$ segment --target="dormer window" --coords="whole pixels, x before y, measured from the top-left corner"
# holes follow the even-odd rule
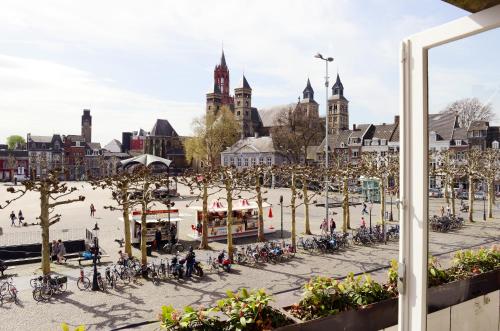
[[[458,146],[461,146],[462,144],[462,140],[455,140],[455,144]]]
[[[492,144],[492,148],[495,149],[499,149],[499,147],[500,143],[497,141],[493,141]]]

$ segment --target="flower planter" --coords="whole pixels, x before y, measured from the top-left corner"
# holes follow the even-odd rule
[[[308,321],[303,321],[293,316],[288,312],[290,308],[289,306],[283,308],[285,314],[296,323],[276,329],[282,331],[294,331],[298,330],[305,331],[356,330],[378,330],[393,326],[398,324],[398,298],[394,298],[369,305],[362,309],[346,311],[338,314]],[[428,288],[428,313],[434,312],[500,289],[500,268],[468,279],[460,280],[434,287]]]

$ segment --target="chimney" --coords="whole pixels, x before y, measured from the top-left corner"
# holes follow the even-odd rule
[[[352,128],[354,128],[351,130],[356,131],[356,124],[353,124]]]
[[[400,119],[399,115],[395,115],[394,118],[394,122],[395,124],[399,123],[399,117]]]

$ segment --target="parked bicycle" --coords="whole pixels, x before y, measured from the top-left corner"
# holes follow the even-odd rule
[[[2,302],[3,304],[4,299],[8,297],[17,304],[18,302],[18,291],[16,286],[14,284],[13,279],[12,277],[0,283],[0,302]]]

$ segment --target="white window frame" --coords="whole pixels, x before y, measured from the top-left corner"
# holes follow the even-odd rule
[[[402,180],[400,190],[402,205],[400,209],[401,231],[399,250],[400,276],[405,275],[400,287],[399,304],[399,316],[398,330],[403,331],[426,330],[427,316],[427,267],[428,245],[428,128],[428,53],[429,49],[490,30],[500,27],[500,4],[488,9],[408,37],[402,41],[401,50],[401,81],[400,85],[401,103],[401,155],[400,172]]]

